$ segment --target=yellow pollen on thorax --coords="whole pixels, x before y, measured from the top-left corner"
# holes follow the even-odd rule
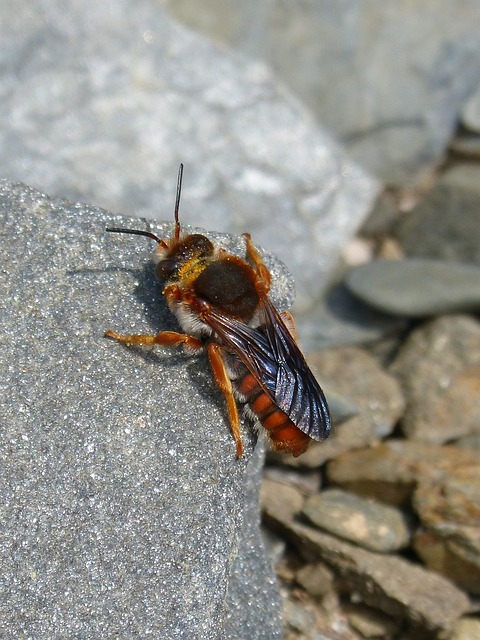
[[[194,282],[195,280],[206,267],[208,263],[208,261],[204,259],[200,259],[196,257],[194,257],[189,260],[179,269],[178,273],[179,281],[182,286],[187,286]]]

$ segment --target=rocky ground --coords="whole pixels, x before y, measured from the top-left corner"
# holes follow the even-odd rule
[[[5,55],[0,78],[1,178],[104,209],[170,222],[178,163],[186,164],[181,222],[237,235],[249,230],[257,243],[285,261],[297,284],[297,316],[302,341],[326,389],[335,418],[335,435],[297,460],[269,457],[263,488],[263,515],[284,598],[285,639],[479,638],[480,562],[478,480],[480,431],[478,409],[479,363],[479,133],[480,129],[478,3],[398,2],[233,2],[178,0],[119,0],[114,3],[44,0],[38,3],[3,2],[0,32]],[[142,360],[104,343],[103,332],[109,324],[164,328],[152,282],[141,270],[147,249],[105,239],[105,214],[88,206],[59,202],[8,181],[0,210],[11,222],[2,251],[3,298],[3,371],[12,388],[2,396],[1,478],[13,493],[0,503],[2,583],[14,585],[0,603],[0,627],[16,637],[133,637],[272,639],[278,632],[278,599],[257,538],[256,473],[230,461],[232,443],[221,404],[208,376],[178,359],[162,379],[162,358]],[[173,415],[163,412],[159,394],[180,391],[199,396]],[[342,251],[345,263],[327,297],[322,298]],[[444,160],[439,160],[463,111],[460,130]],[[359,234],[380,184],[398,185],[386,188]],[[180,415],[200,440],[197,446],[177,424]],[[228,589],[228,621],[221,599]],[[247,495],[244,523],[240,495]],[[159,379],[176,383],[162,390]]]
[[[461,640],[480,638],[480,406],[477,398],[480,387],[480,194],[479,141],[475,133],[464,131],[453,141],[451,154],[422,192],[384,191],[366,225],[344,253],[346,267],[337,284],[342,293],[385,314],[386,323],[366,345],[340,344],[310,354],[309,361],[328,390],[335,419],[335,433],[328,442],[316,444],[298,459],[270,455],[265,471],[262,492],[263,519],[281,588],[284,605],[284,637],[288,640],[334,640],[438,638]]]

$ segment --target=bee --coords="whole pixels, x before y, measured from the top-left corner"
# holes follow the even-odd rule
[[[273,450],[298,456],[306,451],[311,441],[325,439],[331,431],[331,420],[325,396],[297,344],[295,324],[289,312],[277,310],[269,298],[271,276],[249,234],[245,232],[246,260],[231,254],[208,239],[205,235],[182,233],[179,217],[179,208],[183,170],[180,164],[174,213],[174,230],[171,239],[161,239],[149,231],[107,227],[108,232],[142,235],[153,240],[159,244],[152,256],[156,277],[163,285],[163,294],[170,310],[176,317],[183,332],[161,331],[155,335],[122,335],[109,329],[104,335],[127,345],[159,345],[172,347],[181,346],[192,351],[206,350],[215,382],[225,398],[232,435],[235,441],[237,458],[242,458],[243,450],[238,403],[245,407],[247,415],[261,425]]]

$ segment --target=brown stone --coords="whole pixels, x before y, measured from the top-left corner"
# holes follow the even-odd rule
[[[401,381],[407,402],[407,406],[401,424],[407,438],[440,444],[480,430],[480,404],[478,400],[480,388],[480,323],[470,316],[452,315],[438,318],[420,327],[409,336],[392,365],[391,370]]]
[[[332,534],[355,543],[365,548],[380,552],[394,551],[406,547],[410,540],[410,531],[406,517],[399,509],[337,489],[329,489],[309,498],[305,503],[302,510],[303,515],[316,526]]]
[[[265,478],[262,483],[260,494],[260,503],[263,516],[266,523],[272,525],[280,523],[285,524],[293,520],[294,516],[301,511],[304,501],[304,495],[296,488],[280,482]]]
[[[469,609],[469,600],[463,592],[445,578],[399,557],[375,553],[337,539],[303,524],[292,523],[286,532],[291,540],[306,559],[313,561],[323,560],[344,583],[347,588],[368,605],[396,618],[399,624],[408,623],[414,629],[421,629],[430,634],[445,634],[451,630],[456,620]]]
[[[445,576],[463,589],[477,596],[480,596],[480,530],[476,527],[464,527],[454,526],[450,528],[431,528],[419,531],[414,539],[414,549],[427,567]]]
[[[446,445],[442,446],[404,440],[390,440],[375,447],[345,453],[329,463],[327,467],[327,477],[329,482],[340,486],[345,489],[367,497],[371,497],[388,504],[395,505],[408,504],[415,488],[422,478],[437,478],[439,472],[448,473],[457,469],[480,465],[480,453]]]

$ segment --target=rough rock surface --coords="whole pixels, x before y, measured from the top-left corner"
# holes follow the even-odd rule
[[[0,603],[0,627],[12,637],[144,638],[149,636],[173,639],[280,638],[280,602],[269,561],[265,557],[258,526],[258,494],[262,453],[248,427],[244,428],[245,458],[238,461],[222,401],[203,356],[188,356],[177,351],[128,349],[102,337],[108,326],[121,331],[151,332],[174,327],[152,275],[148,240],[104,233],[106,224],[145,226],[146,221],[124,219],[90,207],[52,199],[22,185],[2,182],[0,191],[1,282],[0,317],[2,341],[0,415],[0,484],[0,553],[2,592]],[[283,266],[270,260],[280,306],[291,300],[291,282]],[[231,250],[242,251],[241,241],[223,235],[222,239]],[[152,230],[168,235],[171,223],[151,225]]]

